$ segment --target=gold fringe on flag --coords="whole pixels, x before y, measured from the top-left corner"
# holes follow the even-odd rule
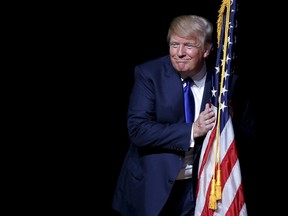
[[[221,200],[222,196],[222,192],[220,191],[222,191],[221,178],[221,173],[220,166],[217,171],[216,180],[217,178],[215,189],[216,200]]]
[[[219,10],[218,11],[217,29],[217,44],[219,48],[221,36],[221,31],[223,20],[223,15],[225,11],[225,9],[227,6],[230,0],[223,0]]]
[[[216,210],[217,208],[216,198],[215,191],[215,178],[213,178],[212,181],[211,189],[210,193],[209,202],[209,208],[213,210]]]

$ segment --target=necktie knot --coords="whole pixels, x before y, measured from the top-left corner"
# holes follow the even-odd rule
[[[184,80],[186,84],[186,86],[189,86],[190,87],[193,81],[190,77],[185,78]]]

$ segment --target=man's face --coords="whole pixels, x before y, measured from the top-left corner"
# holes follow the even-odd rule
[[[193,75],[199,72],[201,69],[203,65],[206,56],[207,57],[209,53],[209,51],[205,51],[204,47],[201,43],[197,38],[186,38],[180,37],[174,34],[172,34],[170,39],[169,48],[170,57],[173,67],[181,74],[189,76]]]

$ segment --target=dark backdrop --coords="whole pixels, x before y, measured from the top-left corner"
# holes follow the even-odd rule
[[[60,49],[54,54],[62,60],[58,82],[61,89],[58,93],[60,122],[56,126],[60,131],[61,136],[57,149],[55,169],[50,172],[57,173],[52,177],[53,187],[49,193],[53,192],[54,205],[49,205],[52,209],[56,206],[61,208],[56,211],[93,215],[97,214],[108,215],[113,213],[110,206],[118,175],[129,143],[126,127],[126,115],[129,95],[133,82],[133,70],[135,65],[145,61],[168,53],[168,47],[166,41],[167,30],[172,17],[183,14],[197,14],[207,17],[215,26],[216,34],[216,23],[220,1],[202,0],[200,1],[192,1],[174,5],[170,3],[161,7],[157,7],[153,4],[136,3],[128,6],[126,10],[116,10],[107,6],[96,7],[91,5],[74,5],[65,9],[65,13],[56,26],[60,33],[57,42],[61,44]],[[248,210],[252,216],[257,214],[264,198],[260,196],[261,189],[258,181],[264,168],[259,168],[259,155],[249,145],[239,151],[243,158],[243,180]],[[248,67],[252,64],[253,55],[246,51],[251,48],[251,43],[247,42],[247,27],[243,23],[244,6],[238,1],[239,9],[238,20],[237,71],[247,82],[247,86],[253,99],[253,104],[257,105],[255,79]],[[211,60],[216,53],[212,53]],[[125,5],[119,5],[121,9]],[[257,147],[256,142],[252,144]]]

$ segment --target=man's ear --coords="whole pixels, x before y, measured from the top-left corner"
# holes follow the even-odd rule
[[[204,58],[207,58],[208,57],[210,53],[210,48],[208,51],[207,49],[204,53]]]
[[[204,58],[207,58],[209,55],[212,49],[212,45],[207,47],[206,46],[204,54]]]

